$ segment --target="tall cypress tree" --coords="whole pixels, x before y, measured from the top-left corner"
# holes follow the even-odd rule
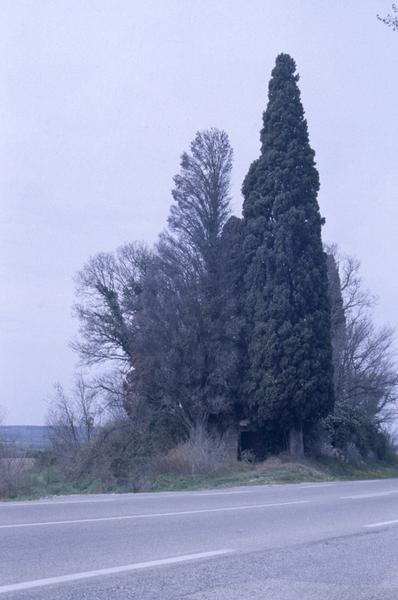
[[[298,456],[304,453],[303,433],[333,408],[333,374],[326,256],[323,251],[321,239],[322,220],[317,200],[319,181],[301,101],[295,62],[288,54],[279,54],[269,85],[269,102],[263,117],[260,158],[253,162],[243,184],[244,205],[243,210],[245,233],[243,247],[246,260],[246,310],[248,322],[248,358],[249,366],[243,388],[246,394],[250,413],[260,426],[273,422],[288,436],[290,452]]]
[[[191,433],[199,427],[226,429],[232,419],[235,386],[234,325],[231,311],[224,310],[225,303],[223,262],[224,256],[223,230],[229,216],[230,174],[232,167],[232,150],[225,132],[214,129],[198,132],[191,146],[191,151],[182,155],[180,173],[174,178],[173,201],[168,221],[169,227],[161,236],[156,249],[156,256],[146,276],[139,319],[138,346],[138,362],[135,373],[143,394],[163,409],[174,421],[179,423],[184,434]]]

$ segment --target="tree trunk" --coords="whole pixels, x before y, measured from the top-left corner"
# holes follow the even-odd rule
[[[289,451],[291,455],[298,458],[304,456],[303,430],[301,423],[300,425],[296,425],[291,427],[289,431]]]

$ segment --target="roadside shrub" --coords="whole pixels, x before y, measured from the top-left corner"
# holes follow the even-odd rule
[[[207,432],[204,427],[199,426],[192,429],[188,440],[179,444],[168,452],[163,456],[158,456],[153,463],[153,471],[155,475],[165,475],[169,474],[182,475],[208,474],[213,473],[226,466],[230,465],[236,461],[236,457],[232,451],[226,439],[219,435]]]
[[[34,459],[15,456],[3,456],[0,460],[0,497],[14,497],[18,495],[23,485],[25,475],[34,467]]]
[[[327,417],[324,422],[326,429],[329,433],[332,444],[335,449],[340,451],[345,461],[356,463],[369,458],[384,461],[395,461],[397,457],[392,441],[387,431],[379,424],[371,419],[361,407],[343,406],[345,407],[338,407],[333,414]]]

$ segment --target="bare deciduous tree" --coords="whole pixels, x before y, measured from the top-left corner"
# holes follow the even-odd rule
[[[50,428],[50,438],[53,451],[66,478],[79,477],[87,471],[91,458],[91,449],[95,439],[97,429],[100,424],[103,413],[103,409],[99,401],[97,389],[89,385],[82,375],[77,375],[71,393],[66,393],[61,384],[55,384],[55,393],[50,405],[48,415],[48,424]]]
[[[395,2],[392,5],[392,13],[387,15],[383,17],[384,16],[377,15],[377,18],[382,22],[393,29],[394,31],[398,31],[398,6]]]
[[[55,394],[49,410],[48,419],[48,423],[51,428],[53,438],[60,442],[68,444],[78,445],[92,441],[95,429],[100,423],[100,419],[103,411],[98,399],[98,391],[87,383],[87,382],[81,374],[76,376],[71,393],[67,394],[60,383],[55,384]]]
[[[360,273],[360,262],[354,258],[339,254],[336,246],[328,247],[329,260],[337,266],[338,278],[333,276],[332,270],[329,266],[329,279],[332,309],[332,321],[334,344],[339,346],[339,351],[335,358],[335,375],[336,403],[334,415],[331,420],[341,431],[341,440],[348,443],[351,435],[360,435],[359,429],[366,429],[366,436],[372,436],[369,431],[372,427],[376,433],[396,416],[396,404],[398,396],[398,372],[394,347],[395,330],[390,327],[378,327],[374,324],[373,311],[376,300],[374,296],[363,288]],[[339,280],[341,295],[336,294],[335,285]],[[339,322],[335,317],[340,314]]]
[[[85,364],[92,364],[109,361],[127,364],[127,369],[134,364],[134,339],[136,318],[142,289],[142,283],[151,255],[145,245],[132,243],[121,247],[114,253],[101,253],[91,258],[76,277],[78,302],[75,306],[75,313],[80,323],[80,339],[73,344]]]

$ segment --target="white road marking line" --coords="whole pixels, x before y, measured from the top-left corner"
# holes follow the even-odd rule
[[[188,495],[196,497],[209,496],[221,496],[228,495],[243,494],[247,494],[252,493],[255,491],[250,489],[251,490],[241,490],[221,492],[199,492],[195,494],[185,494],[184,497]],[[172,496],[175,497],[177,496]]]
[[[360,485],[363,484],[373,484],[371,483],[380,484],[384,484],[389,481],[391,481],[396,482],[398,478],[381,478],[377,479],[373,479],[355,480],[349,480],[341,481],[340,483]]]
[[[347,500],[363,499],[374,498],[388,496],[395,494],[398,494],[398,490],[394,490],[392,491],[388,491],[371,493],[367,494],[360,494],[356,495],[344,496],[340,497],[340,499],[349,499]]]
[[[204,492],[200,491],[196,492],[159,493],[155,493],[150,495],[142,493],[122,494],[106,498],[95,498],[80,500],[68,500],[30,501],[8,502],[0,502],[0,508],[21,507],[31,507],[46,506],[50,505],[55,507],[59,505],[80,504],[90,504],[112,502],[135,499],[133,500],[146,500],[149,498],[157,499],[164,498],[174,498],[178,497],[183,498],[187,497],[218,496],[241,494],[248,494],[253,493],[254,490],[248,490],[244,490]]]
[[[154,567],[160,566],[171,565],[195,560],[211,558],[218,556],[229,554],[235,551],[231,549],[220,550],[191,554],[131,564],[121,566],[76,573],[61,576],[35,580],[0,586],[0,594],[31,589],[41,587],[57,584],[66,583],[101,576],[111,575]]]
[[[199,509],[184,511],[160,513],[139,514],[92,518],[69,520],[44,522],[22,523],[0,525],[0,529],[7,529],[44,526],[76,524],[98,522],[130,520],[137,519],[154,518],[178,516],[191,515],[209,513],[224,512],[242,510],[249,510],[294,505],[308,503],[310,500],[293,501],[278,503],[274,503],[251,505],[246,505],[226,507]]]
[[[365,528],[373,528],[385,526],[389,525],[398,524],[398,519],[394,520],[375,523],[364,525]]]
[[[0,508],[21,507],[33,507],[50,505],[54,506],[68,504],[86,504],[119,501],[131,499],[166,498],[185,497],[192,496],[192,497],[240,494],[258,492],[264,488],[267,490],[277,485],[265,484],[267,485],[249,486],[249,489],[225,491],[203,491],[199,490],[195,492],[167,492],[145,493],[129,493],[113,494],[108,497],[91,497],[88,499],[81,499],[77,500],[71,499],[61,500],[55,499],[49,500],[6,502],[0,500]],[[320,483],[318,484],[279,484],[278,487],[286,487],[290,489],[310,488],[331,486],[336,484],[347,485],[369,484],[373,483],[378,484],[384,484],[385,480],[376,479],[374,480],[340,481]]]
[[[149,495],[146,494],[136,493],[134,494],[121,494],[117,496],[113,496],[108,498],[96,498],[80,500],[60,500],[40,501],[0,502],[0,508],[21,507],[31,507],[46,506],[50,505],[55,507],[59,505],[80,504],[88,504],[103,503],[116,501],[130,500],[134,498],[134,500],[147,500]],[[172,493],[163,494],[159,493],[154,494],[149,497],[155,499],[164,498],[187,497],[218,496],[253,493],[253,490],[236,490],[238,491],[218,492],[205,492],[199,491],[194,493],[190,492]]]

